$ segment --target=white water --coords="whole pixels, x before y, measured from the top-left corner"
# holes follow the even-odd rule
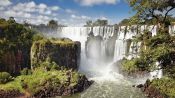
[[[152,32],[152,36],[156,36],[157,30],[156,32],[157,26],[147,26],[145,25],[138,27],[135,25],[130,27],[128,26],[123,26],[119,27],[118,33],[116,30],[113,26],[97,27],[92,27],[94,28],[88,27],[64,27],[58,28],[58,30],[57,34],[54,34],[54,37],[64,37],[72,39],[74,41],[80,41],[81,43],[81,58],[80,71],[85,72],[87,72],[87,74],[94,74],[94,76],[90,75],[92,79],[99,78],[100,80],[104,79],[111,80],[116,80],[113,78],[123,76],[118,74],[118,72],[116,72],[117,68],[114,69],[116,70],[112,70],[113,68],[113,63],[116,62],[124,57],[125,57],[129,59],[133,58],[138,57],[137,53],[139,52],[139,48],[141,44],[142,43],[133,43],[132,41],[129,51],[129,55],[130,56],[126,57],[126,52],[127,44],[126,40],[130,39],[137,34],[138,31],[142,33],[147,29]],[[102,40],[100,43],[96,43],[96,40],[93,40],[87,48],[91,57],[87,58],[86,56],[85,49],[85,44],[87,40],[88,36],[90,32],[93,32],[94,36],[101,36]],[[170,31],[172,35],[175,30],[175,26],[170,26]],[[161,70],[157,71],[152,72],[150,78],[155,77],[152,73],[159,74]],[[114,40],[113,43],[109,42],[109,41],[113,36]],[[158,77],[159,77],[163,76],[160,73]],[[110,61],[106,59],[111,58]]]
[[[125,40],[119,40],[121,39],[117,40],[116,41],[115,46],[116,44],[115,48],[114,57],[114,62],[115,62],[122,59],[124,56],[125,58],[126,50],[127,45]]]
[[[90,80],[94,80],[95,82],[90,88],[79,96],[75,96],[75,98],[144,98],[144,97],[140,92],[130,86],[134,85],[132,84],[138,84],[143,83],[149,78],[151,79],[156,77],[161,79],[162,75],[162,70],[156,70],[150,73],[150,76],[141,77],[137,79],[129,80],[122,75],[118,73],[118,69],[116,65],[112,64],[119,60],[125,57],[127,45],[126,44],[126,40],[128,39],[132,39],[132,37],[136,35],[138,30],[139,30],[142,34],[144,30],[148,29],[152,32],[152,36],[155,36],[157,32],[156,30],[157,26],[142,26],[138,29],[137,26],[128,27],[124,26],[120,26],[118,32],[117,33],[115,28],[113,27],[92,27],[94,28],[88,27],[66,27],[60,28],[58,29],[58,33],[53,36],[58,37],[66,37],[71,39],[75,41],[80,41],[81,43],[81,63],[79,67],[79,71],[87,75]],[[139,49],[141,43],[131,43],[130,49],[129,50],[130,54],[129,56],[130,58],[137,57],[137,52],[140,50],[136,51],[134,50],[136,49],[131,47],[135,47]],[[90,44],[85,47],[88,36],[90,32],[93,32],[94,36],[100,36],[101,36],[102,40],[96,40],[96,37],[94,37],[95,39],[90,40]],[[171,27],[174,29],[171,29],[171,33],[175,31],[175,27]],[[87,54],[85,50],[86,48],[90,57],[85,56],[87,55]],[[113,58],[111,60],[107,60],[107,58],[111,58],[109,57]],[[110,43],[110,39],[115,39],[113,40]],[[113,56],[111,55],[106,55],[109,54],[114,54]]]

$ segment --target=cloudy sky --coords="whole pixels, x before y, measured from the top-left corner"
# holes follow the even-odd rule
[[[58,21],[58,22],[66,25],[75,26],[80,26],[84,24],[88,20],[104,19],[108,19],[111,25],[120,22],[123,18],[128,18],[133,15],[134,11],[133,13],[128,5],[125,0],[0,0],[0,17],[5,18],[11,17],[11,16],[15,17],[15,21],[21,22],[26,21],[35,24],[39,24],[43,23],[46,24],[49,20],[53,19]]]

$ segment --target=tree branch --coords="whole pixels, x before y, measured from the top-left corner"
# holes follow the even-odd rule
[[[164,23],[167,17],[169,12],[175,8],[175,7],[172,6],[168,11],[167,9],[167,13],[166,11],[163,21]]]

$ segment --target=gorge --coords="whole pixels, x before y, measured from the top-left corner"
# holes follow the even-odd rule
[[[141,42],[135,42],[131,41],[138,33],[142,33],[146,30],[150,31],[153,37],[157,34],[157,27],[155,26],[148,26],[144,25],[142,26],[123,26],[117,27],[113,26],[83,27],[64,27],[58,28],[57,32],[53,33],[46,33],[45,35],[48,37],[55,37],[60,38],[64,37],[69,38],[75,41],[80,41],[81,43],[81,58],[80,62],[79,71],[80,72],[84,74],[88,77],[88,79],[95,81],[95,82],[92,86],[82,93],[79,94],[72,97],[64,97],[67,98],[108,98],[106,97],[115,98],[144,98],[144,94],[140,92],[140,90],[131,86],[136,85],[137,85],[145,83],[147,79],[160,78],[162,77],[162,71],[161,69],[145,74],[139,76],[134,78],[125,76],[121,73],[120,72],[119,65],[115,63],[117,62],[125,57],[125,58],[129,59],[134,58],[139,56],[138,54],[140,50]],[[174,35],[173,34],[174,30],[173,26],[170,26],[170,34]]]
[[[175,98],[175,12],[175,0],[0,0],[0,98]]]

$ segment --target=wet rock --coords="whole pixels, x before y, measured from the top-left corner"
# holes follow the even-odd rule
[[[143,86],[143,84],[140,84],[135,87],[139,88],[142,88]]]

